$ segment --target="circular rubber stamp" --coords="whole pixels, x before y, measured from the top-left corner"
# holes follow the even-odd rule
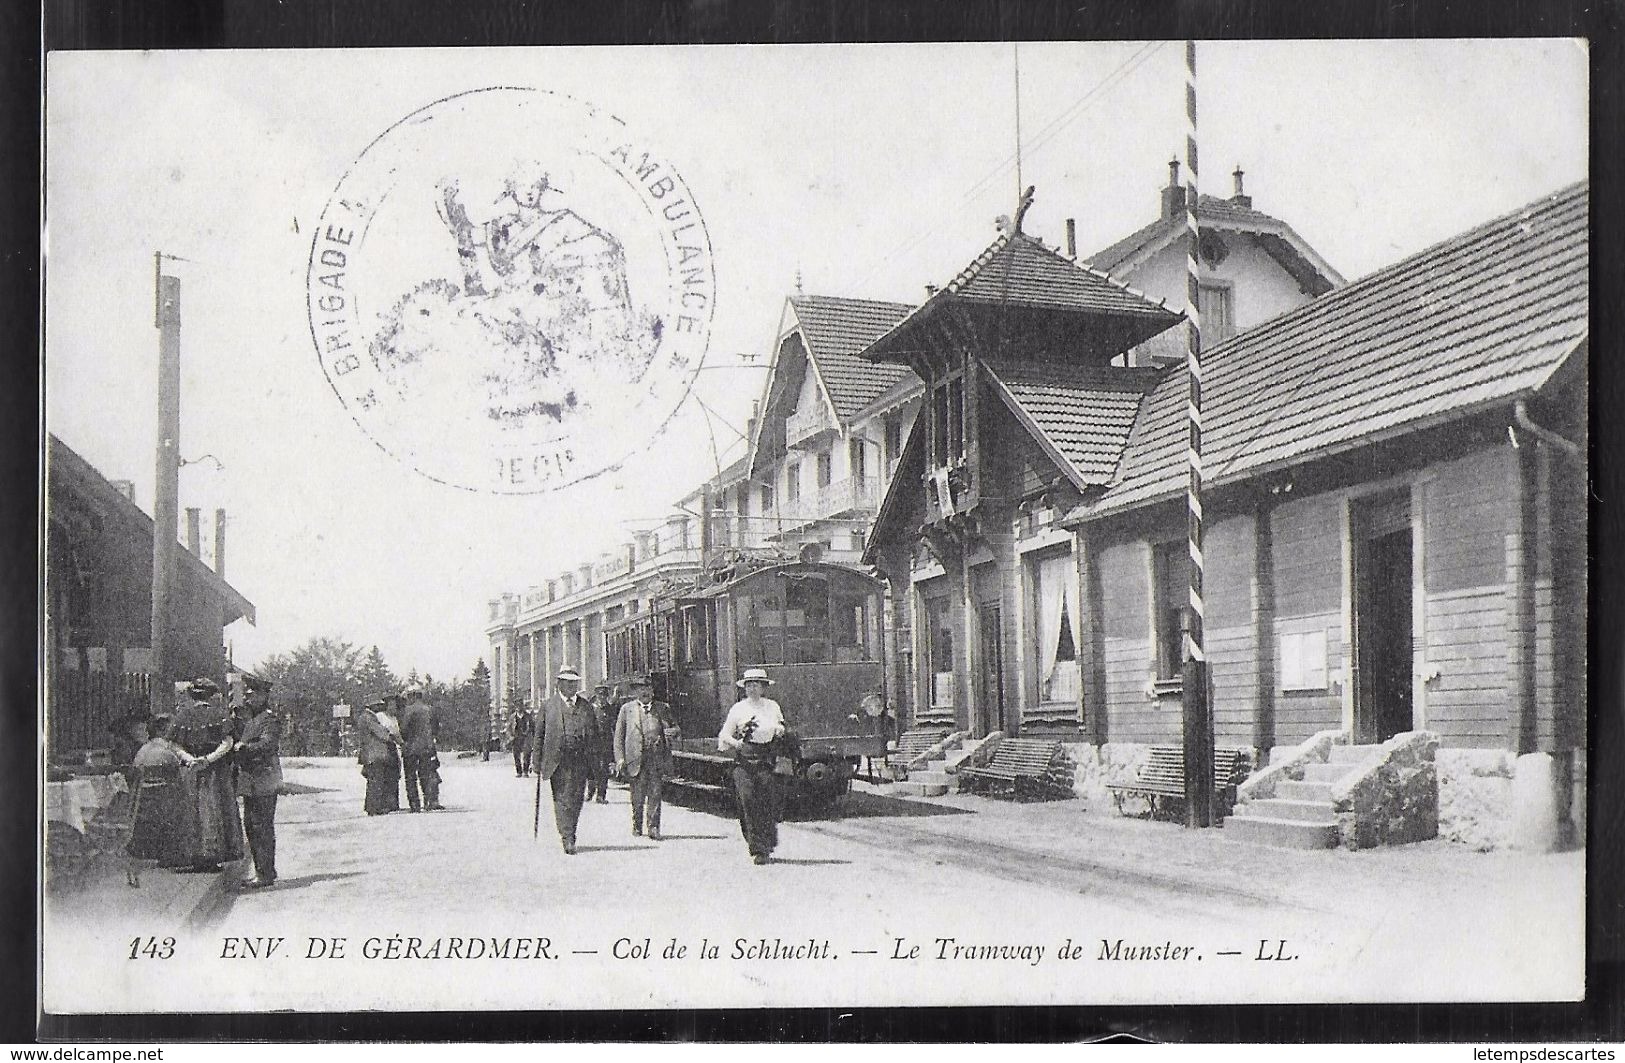
[[[715,297],[713,259],[706,229],[693,196],[671,162],[617,119],[568,96],[535,89],[500,87],[465,92],[422,107],[377,137],[344,175],[317,225],[307,269],[310,333],[328,381],[357,424],[385,451],[433,480],[471,490],[530,494],[556,489],[610,470],[647,444],[675,413],[705,358]]]

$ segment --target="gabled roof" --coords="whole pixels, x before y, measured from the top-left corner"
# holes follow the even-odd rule
[[[1204,465],[1208,484],[1221,484],[1502,403],[1537,392],[1582,346],[1588,334],[1588,187],[1582,182],[1412,256],[1239,335],[1204,354],[1203,415]],[[1178,496],[1186,478],[1186,376],[1183,365],[1169,371],[1144,403],[1114,482],[1101,496],[1077,506],[1069,516],[1084,519]]]
[[[1252,236],[1312,295],[1320,295],[1345,282],[1342,277],[1284,221],[1236,202],[1207,195],[1199,195],[1197,217],[1198,225],[1206,229],[1242,233]],[[1114,274],[1129,272],[1170,244],[1184,237],[1184,216],[1158,219],[1086,259],[1089,267]]]
[[[1024,425],[1081,487],[1105,485],[1111,481],[1136,419],[1142,399],[1162,375],[1159,369],[1077,365],[1068,363],[986,362],[997,392]]]
[[[85,459],[54,434],[49,434],[47,487],[75,487],[95,504],[100,512],[112,514],[151,544],[155,531],[153,518],[127,497]],[[225,613],[224,624],[240,618],[256,623],[255,607],[211,568],[189,550],[178,548],[175,552],[179,566],[212,591],[221,601]]]
[[[797,295],[790,300],[819,378],[842,425],[874,400],[913,373],[905,367],[871,362],[858,356],[861,351],[905,317],[912,308],[905,304],[839,297]]]
[[[945,304],[958,303],[974,306],[1019,307],[1035,311],[1092,315],[1115,322],[1131,338],[1122,350],[1168,327],[1180,315],[1108,275],[1067,258],[1022,231],[1008,231],[1001,234],[959,274],[869,347],[864,357],[875,360],[898,357],[894,341]]]

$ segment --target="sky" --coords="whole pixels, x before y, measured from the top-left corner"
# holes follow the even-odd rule
[[[258,622],[226,629],[235,661],[248,665],[322,635],[379,647],[396,671],[460,677],[488,652],[484,631],[488,599],[535,585],[657,522],[693,487],[743,452],[739,434],[760,391],[786,297],[796,292],[921,302],[926,284],[944,284],[986,246],[1016,202],[1017,111],[1021,130],[1020,183],[1038,190],[1024,230],[1058,246],[1071,217],[1085,256],[1155,219],[1169,159],[1184,152],[1184,61],[1178,42],[557,49],[54,53],[47,60],[44,402],[47,427],[110,478],[133,480],[141,507],[152,510],[158,334],[153,327],[153,252],[180,256],[169,270],[182,279],[182,457],[196,461],[181,470],[180,505],[229,511],[226,579],[257,606]],[[560,91],[615,116],[666,154],[690,187],[710,234],[718,287],[708,355],[689,398],[659,436],[612,475],[546,494],[503,496],[459,490],[425,478],[383,453],[354,423],[325,379],[308,331],[304,285],[312,228],[347,169],[377,135],[418,108],[451,94],[501,84]],[[1203,191],[1227,196],[1238,164],[1255,207],[1287,222],[1348,280],[1358,277],[1587,176],[1587,90],[1585,45],[1571,40],[1202,42],[1197,85]],[[507,148],[471,142],[470,153]]]

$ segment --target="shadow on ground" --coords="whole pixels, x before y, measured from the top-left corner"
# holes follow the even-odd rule
[[[293,877],[278,878],[273,886],[267,889],[281,892],[326,881],[335,881],[360,876],[363,872],[325,872]],[[238,891],[240,895],[250,895],[265,891],[245,889]]]

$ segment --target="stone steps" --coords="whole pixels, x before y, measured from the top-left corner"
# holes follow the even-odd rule
[[[948,793],[949,786],[941,784],[916,782],[912,775],[910,780],[892,784],[888,789],[888,794],[892,795],[926,797],[933,797],[942,796]]]
[[[1276,787],[1279,798],[1297,801],[1330,802],[1332,783],[1301,782],[1288,780],[1280,782]]]
[[[1300,800],[1280,797],[1247,802],[1237,809],[1237,814],[1250,818],[1258,817],[1308,822],[1335,822],[1335,812],[1330,800]]]
[[[1226,819],[1224,825],[1226,837],[1285,848],[1304,849],[1333,849],[1338,843],[1338,828],[1335,821],[1317,822],[1238,813]]]
[[[1331,798],[1334,785],[1340,780],[1359,771],[1374,760],[1380,746],[1331,746],[1328,762],[1304,765],[1304,781],[1283,781],[1277,784],[1277,797],[1244,802],[1225,823],[1226,830],[1242,840],[1281,847],[1303,849],[1324,849],[1337,847],[1340,839],[1337,817]]]

